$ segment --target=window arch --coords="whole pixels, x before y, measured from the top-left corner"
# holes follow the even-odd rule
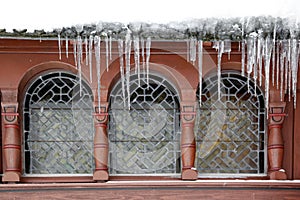
[[[93,156],[93,140],[94,130],[92,114],[92,91],[84,81],[80,84],[76,75],[63,71],[44,73],[33,80],[26,91],[23,106],[23,170],[24,175],[53,174],[92,174],[94,165]]]
[[[253,81],[242,76],[238,72],[228,71],[224,71],[221,76],[220,87],[221,91],[220,100],[218,97],[218,81],[217,76],[210,76],[204,80],[201,97],[202,103],[197,113],[197,117],[195,127],[196,141],[197,145],[196,160],[196,166],[200,176],[224,176],[228,175],[233,176],[250,176],[265,175],[267,170],[266,158],[267,154],[266,147],[265,109],[263,93],[259,87],[255,85]],[[199,97],[199,93],[196,95]]]
[[[179,98],[177,93],[173,86],[163,77],[152,74],[149,75],[149,85],[147,82],[146,74],[141,74],[140,80],[137,75],[131,75],[130,80],[130,110],[126,104],[127,98],[123,99],[121,81],[116,84],[111,93],[110,100],[109,141],[109,153],[110,175],[131,174],[176,174],[180,173],[180,145],[179,112]]]

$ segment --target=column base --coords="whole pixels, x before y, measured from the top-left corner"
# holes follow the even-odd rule
[[[13,183],[16,182],[20,182],[20,180],[21,174],[18,172],[6,172],[3,174],[2,181],[3,182]]]
[[[196,169],[185,169],[183,170],[182,171],[182,180],[197,180],[198,176],[198,173]]]
[[[272,171],[268,173],[270,180],[287,180],[287,176],[284,170],[280,171]]]
[[[98,181],[107,181],[109,179],[109,175],[107,171],[105,170],[98,170],[100,171],[95,171],[93,175],[93,180]]]

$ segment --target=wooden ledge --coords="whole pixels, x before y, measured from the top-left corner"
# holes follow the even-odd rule
[[[135,188],[145,188],[149,187],[154,188],[192,188],[230,188],[251,188],[256,189],[263,188],[261,189],[282,188],[291,188],[300,189],[300,180],[287,180],[283,181],[273,180],[225,180],[227,181],[219,180],[205,180],[187,181],[182,181],[180,180],[176,181],[110,181],[98,183],[97,182],[93,183],[30,183],[24,184],[20,183],[16,184],[0,184],[0,191],[19,190],[28,190],[51,189],[55,190],[68,189],[89,189],[93,188],[97,189],[122,188],[134,189]]]

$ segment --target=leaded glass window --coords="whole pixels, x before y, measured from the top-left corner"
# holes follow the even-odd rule
[[[77,76],[66,72],[51,72],[40,76],[31,83],[26,93],[23,107],[24,129],[23,139],[24,167],[24,175],[52,174],[92,174],[93,170],[93,138],[94,132],[93,128],[92,107],[92,92],[88,85],[83,80],[81,86],[78,80]]]
[[[162,77],[151,74],[149,75],[149,84],[147,84],[146,74],[142,74],[140,79],[135,75],[130,76],[130,110],[127,105],[127,95],[124,102],[122,92],[121,81],[117,83],[111,93],[110,100],[109,146],[110,172],[111,175],[129,174],[175,174],[180,173],[180,140],[179,117],[178,113],[179,109],[179,99],[176,90],[167,80]]]
[[[233,176],[238,176],[265,175],[266,171],[266,146],[265,123],[265,109],[263,93],[259,87],[255,85],[252,80],[242,76],[235,72],[223,72],[221,78],[221,96],[219,100],[218,95],[218,83],[217,76],[211,76],[205,79],[202,88],[202,103],[197,113],[197,117],[195,127],[195,131],[197,147],[196,158],[196,166],[200,176],[224,176],[228,175]]]

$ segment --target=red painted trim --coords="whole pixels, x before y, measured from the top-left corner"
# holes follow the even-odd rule
[[[194,166],[183,166],[182,168],[183,170],[190,169],[194,168]]]
[[[282,125],[274,124],[270,124],[268,125],[270,129],[275,128],[281,129],[282,127]]]
[[[20,169],[12,168],[10,169],[6,169],[5,172],[20,172],[21,170]]]
[[[278,116],[287,116],[287,114],[283,113],[269,113],[269,116],[273,117],[273,116],[277,117]]]
[[[96,143],[98,144],[94,144],[94,148],[108,148],[108,144],[102,143]]]
[[[2,116],[19,116],[19,113],[1,113]]]
[[[21,149],[21,145],[7,144],[8,145],[3,145],[3,149]]]
[[[95,127],[100,127],[107,128],[107,125],[104,123],[97,123],[96,122]]]
[[[179,114],[184,115],[196,115],[196,112],[182,112]]]
[[[271,168],[268,170],[272,172],[273,171],[278,171],[282,168],[278,167],[273,167],[275,168]]]
[[[7,128],[12,128],[19,129],[19,125],[11,124],[5,124],[4,127]]]
[[[103,113],[93,113],[93,116],[108,116],[109,115],[106,111],[105,113],[101,112]]]
[[[98,167],[100,168],[95,168],[95,171],[107,171],[109,169],[106,167]]]
[[[194,125],[194,123],[184,123],[183,122],[182,127],[193,127]]]
[[[268,151],[270,149],[284,149],[284,145],[280,144],[276,144],[272,145],[268,145],[267,149],[268,147]]]
[[[197,146],[193,144],[183,144],[182,143],[181,148],[195,148]]]

